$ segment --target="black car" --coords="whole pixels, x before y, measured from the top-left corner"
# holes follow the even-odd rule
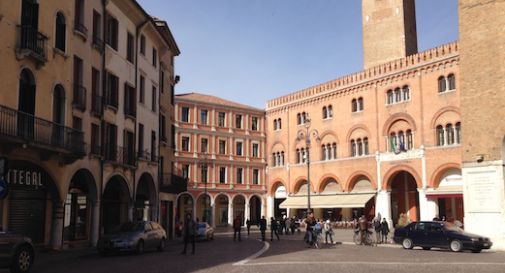
[[[459,252],[465,250],[470,250],[475,253],[479,253],[483,249],[488,249],[492,246],[492,242],[488,238],[464,232],[462,229],[451,223],[446,222],[428,221],[423,221],[419,222],[413,222],[406,226],[405,227],[396,229],[394,233],[394,242],[402,245],[404,249],[411,249],[417,246],[422,247],[424,250],[428,250],[432,248],[438,248],[449,249],[455,252]]]
[[[0,232],[0,268],[8,268],[14,273],[24,273],[29,272],[34,262],[35,257],[35,253],[34,248],[30,239],[21,235],[8,232]]]

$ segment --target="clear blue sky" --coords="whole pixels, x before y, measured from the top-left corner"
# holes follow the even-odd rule
[[[361,0],[138,0],[148,13],[167,21],[181,51],[175,62],[176,74],[181,76],[181,80],[176,87],[176,93],[197,92],[213,95],[264,109],[267,100],[362,70]],[[416,5],[419,51],[425,50],[458,39],[458,27],[457,0],[417,0]]]

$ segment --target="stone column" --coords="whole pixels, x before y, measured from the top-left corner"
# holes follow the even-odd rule
[[[64,205],[62,201],[58,200],[53,202],[52,224],[51,231],[51,248],[57,250],[61,249],[63,240],[62,236],[63,236]]]
[[[266,218],[269,219],[274,216],[274,197],[272,196],[268,196],[267,199],[267,213]]]
[[[99,232],[100,212],[100,200],[97,200],[92,202],[92,209],[91,207],[92,213],[91,217],[90,236],[90,246],[95,247],[97,243],[99,236]]]
[[[244,226],[246,226],[246,220],[249,219],[250,219],[250,204],[248,199],[246,197],[245,202],[244,218],[243,221],[244,219],[243,223],[244,221]]]
[[[386,190],[380,190],[377,195],[376,204],[376,208],[377,212],[375,213],[380,213],[382,218],[386,218],[390,226],[391,227],[392,227],[391,206],[391,192],[390,192]]]
[[[430,218],[431,214],[428,209],[429,206],[427,197],[426,196],[426,190],[422,188],[418,188],[419,207],[420,213],[420,220],[423,221],[430,221],[434,218],[432,217]]]
[[[438,216],[438,205],[436,201],[434,199],[428,198],[427,201],[427,210],[426,214],[427,220],[431,220],[436,217]]]
[[[230,199],[228,203],[228,224],[231,225],[233,224],[233,206],[232,199]]]
[[[443,126],[444,138],[444,145],[441,146],[447,146],[448,144],[448,133],[446,128],[444,127]]]

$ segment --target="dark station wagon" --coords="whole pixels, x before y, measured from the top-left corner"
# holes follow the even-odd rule
[[[450,249],[451,251],[458,252],[465,250],[470,250],[475,253],[479,253],[483,249],[491,249],[492,243],[488,238],[464,232],[462,229],[451,223],[434,221],[423,221],[421,222],[413,222],[406,226],[405,227],[396,229],[394,233],[394,239],[395,243],[401,244],[404,249],[411,249],[417,246],[421,247],[425,250],[428,250],[432,248]]]

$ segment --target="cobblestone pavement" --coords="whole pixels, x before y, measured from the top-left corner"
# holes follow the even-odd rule
[[[280,240],[260,242],[258,232],[254,231],[248,236],[243,234],[242,242],[235,242],[231,239],[232,234],[226,231],[216,236],[215,240],[197,243],[196,255],[181,255],[182,245],[179,239],[170,243],[165,252],[152,251],[141,255],[126,254],[104,257],[99,256],[94,249],[84,249],[55,252],[38,253],[37,259],[33,269],[33,273],[57,273],[61,272],[90,273],[110,272],[115,273],[143,272],[163,273],[167,272],[182,273],[190,272],[231,273],[254,272],[268,273],[280,272],[299,273],[314,272],[337,272],[341,273],[352,272],[428,272],[432,273],[443,272],[458,272],[501,273],[505,272],[505,252],[486,251],[476,254],[467,252],[458,253],[442,250],[425,251],[420,249],[406,250],[396,245],[380,245],[376,247],[358,246],[351,243],[352,230],[336,230],[334,239],[338,242],[333,245],[323,245],[322,249],[308,248],[302,241],[303,233],[292,235],[282,235]]]

